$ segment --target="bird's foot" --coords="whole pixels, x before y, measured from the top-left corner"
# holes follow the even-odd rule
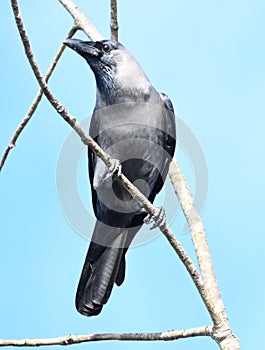
[[[154,222],[153,226],[149,229],[152,230],[158,227],[161,228],[166,224],[166,217],[164,208],[161,206],[157,206],[159,207],[155,207],[155,208],[152,215],[148,214],[144,219],[144,223],[149,224],[153,222]]]
[[[113,178],[114,180],[120,177],[122,173],[122,167],[119,160],[115,158],[111,158],[110,161],[111,165],[109,169],[108,167],[108,171],[106,175],[105,176],[103,181],[106,182]]]

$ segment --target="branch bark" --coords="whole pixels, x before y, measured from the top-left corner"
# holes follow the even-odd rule
[[[145,333],[118,333],[93,334],[83,335],[70,335],[56,338],[34,339],[12,340],[8,340],[0,339],[0,347],[9,346],[14,346],[19,347],[28,346],[37,347],[41,346],[58,345],[69,345],[88,342],[101,341],[108,341],[112,340],[121,341],[165,341],[182,339],[190,337],[207,336],[211,335],[212,330],[212,326],[203,326],[201,327],[188,329],[168,331],[167,332]]]
[[[118,29],[119,29],[117,13],[117,0],[111,0],[111,25],[110,23],[111,31],[111,40],[116,41],[118,41]]]
[[[211,316],[214,325],[212,337],[219,345],[223,349],[239,349],[239,341],[233,334],[229,324],[225,308],[218,286],[213,266],[208,243],[203,224],[194,202],[191,192],[177,161],[175,159],[170,163],[169,175],[182,209],[191,231],[192,240],[194,245],[203,281],[206,294],[204,300],[206,306]]]
[[[37,108],[39,103],[40,102],[43,95],[43,93],[42,89],[40,89],[32,104],[27,112],[25,116],[18,126],[14,134],[11,138],[8,145],[5,150],[0,161],[0,172],[1,172],[8,156],[10,151],[16,146],[16,142],[23,130],[26,126],[30,120]],[[45,76],[44,78],[47,83],[52,74],[57,64],[65,49],[65,45],[61,45]],[[66,37],[66,38],[70,38],[75,34],[78,29],[77,27],[73,26]]]
[[[75,22],[75,26],[78,28],[83,30],[91,39],[95,41],[101,40],[105,39],[103,37],[97,30],[84,14],[82,13],[72,0],[59,0],[60,2],[70,14],[73,18]]]

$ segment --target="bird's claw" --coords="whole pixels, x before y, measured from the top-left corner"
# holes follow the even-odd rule
[[[108,181],[112,178],[114,177],[114,179],[119,178],[121,176],[122,172],[122,168],[119,160],[115,158],[111,158],[113,159],[110,159],[111,166],[108,169],[108,171],[104,179],[104,182]]]
[[[155,207],[155,208],[152,215],[148,214],[144,219],[144,223],[149,224],[152,222],[154,222],[153,226],[149,229],[152,230],[158,227],[162,228],[166,223],[166,217],[164,208],[161,206],[157,206],[159,207]]]

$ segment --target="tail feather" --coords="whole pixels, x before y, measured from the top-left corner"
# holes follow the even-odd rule
[[[119,285],[124,281],[125,267],[124,249],[123,249],[127,236],[126,230],[117,236],[112,242],[111,246],[105,247],[97,245],[97,249],[101,249],[101,253],[96,261],[91,262],[89,254],[90,249],[89,249],[81,275],[77,291],[76,300],[76,309],[82,314],[86,316],[91,316],[99,314],[104,304],[107,302],[113,287],[115,281]],[[91,246],[95,243],[91,242]]]
[[[125,276],[126,265],[125,254],[127,250],[124,249],[119,268],[115,282],[117,286],[119,286],[124,282]]]

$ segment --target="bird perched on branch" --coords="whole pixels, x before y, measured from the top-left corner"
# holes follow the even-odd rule
[[[86,60],[95,76],[97,88],[96,104],[93,113],[89,131],[91,136],[112,158],[111,170],[88,148],[89,168],[89,174],[92,196],[93,208],[97,219],[80,279],[76,296],[76,309],[85,316],[92,316],[100,313],[103,306],[108,300],[114,284],[121,285],[125,277],[125,255],[132,240],[144,222],[155,221],[153,228],[165,224],[165,216],[162,208],[158,206],[152,216],[148,215],[138,203],[119,182],[119,176],[120,170],[152,203],[163,186],[175,148],[176,132],[174,112],[171,101],[167,96],[156,91],[139,64],[129,51],[119,42],[107,40],[94,42],[75,39],[68,39],[63,43],[74,50]]]

